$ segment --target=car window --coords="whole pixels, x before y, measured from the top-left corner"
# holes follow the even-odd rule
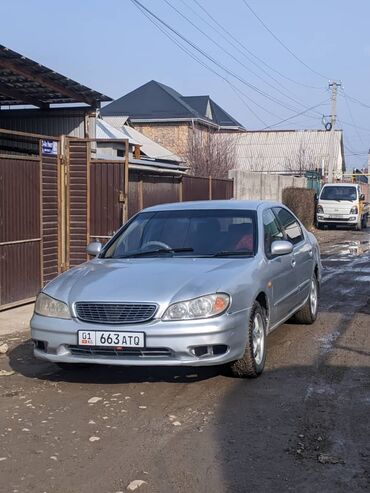
[[[264,237],[264,244],[265,252],[268,257],[271,255],[271,245],[273,241],[284,240],[284,235],[280,225],[272,210],[268,209],[263,212]]]
[[[301,227],[296,219],[287,209],[283,208],[273,208],[274,211],[280,223],[283,227],[286,235],[286,239],[290,241],[292,244],[296,244],[303,240],[304,236]]]
[[[161,248],[186,251],[173,252],[180,256],[204,256],[220,253],[231,253],[236,252],[239,257],[244,254],[255,255],[257,247],[256,212],[252,210],[232,209],[219,210],[215,209],[193,210],[176,210],[139,213],[108,246],[103,254],[103,258],[116,258],[150,250]],[[157,252],[153,252],[154,257]]]

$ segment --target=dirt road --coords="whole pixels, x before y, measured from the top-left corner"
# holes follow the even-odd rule
[[[320,316],[313,326],[284,325],[268,336],[268,355],[266,371],[261,378],[254,380],[237,380],[219,375],[217,370],[141,369],[97,368],[89,371],[65,373],[54,366],[33,360],[31,342],[23,334],[2,337],[11,347],[7,354],[0,357],[0,369],[14,371],[12,375],[0,377],[0,491],[16,493],[113,493],[135,488],[140,492],[253,492],[288,491],[354,492],[370,490],[370,229],[364,232],[333,231],[319,232],[324,268]]]

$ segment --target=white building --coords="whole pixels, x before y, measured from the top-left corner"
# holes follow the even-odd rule
[[[343,144],[343,130],[336,130],[332,132],[324,130],[279,130],[277,131],[249,131],[235,136],[237,170],[245,171],[253,171],[273,173],[302,175],[306,171],[319,170],[323,175],[335,178],[340,178],[345,170],[345,164]]]

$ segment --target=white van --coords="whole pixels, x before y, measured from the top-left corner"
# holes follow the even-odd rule
[[[317,225],[319,228],[329,224],[342,225],[354,226],[358,231],[367,226],[367,222],[369,211],[369,207],[365,200],[365,196],[362,192],[360,184],[353,183],[331,183],[324,185],[320,193],[317,206]]]

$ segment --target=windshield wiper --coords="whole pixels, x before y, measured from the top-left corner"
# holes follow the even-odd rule
[[[193,248],[157,248],[158,249],[147,250],[143,250],[122,255],[114,258],[130,258],[149,255],[153,254],[172,253],[192,252]]]
[[[248,250],[239,250],[235,251],[220,251],[211,256],[215,257],[219,257],[238,256],[249,256],[249,257],[253,256],[253,252],[252,252]]]

